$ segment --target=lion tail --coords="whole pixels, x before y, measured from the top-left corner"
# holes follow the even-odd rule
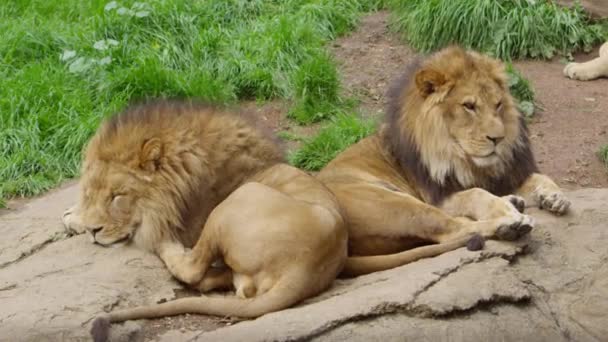
[[[259,296],[244,299],[233,296],[223,297],[212,297],[203,295],[199,297],[182,298],[163,303],[115,311],[96,318],[92,325],[91,334],[95,342],[103,342],[108,341],[111,323],[120,322],[136,319],[147,319],[178,315],[188,313],[221,316],[230,316],[246,318],[255,318],[268,313],[288,308],[305,298],[310,284],[304,278],[302,273],[298,272],[297,277],[284,275],[271,289]]]
[[[420,247],[394,254],[370,256],[359,256],[349,257],[340,275],[344,277],[352,277],[389,269],[404,265],[424,258],[433,257],[462,247],[467,246],[469,250],[480,250],[483,246],[483,238],[479,235],[475,235],[448,242]]]

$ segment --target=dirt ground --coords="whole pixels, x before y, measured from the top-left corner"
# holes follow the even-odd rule
[[[536,93],[536,99],[542,110],[537,112],[529,126],[534,150],[541,171],[551,176],[563,187],[572,189],[584,187],[608,187],[608,171],[600,161],[596,154],[600,147],[608,143],[608,79],[602,79],[589,82],[571,81],[562,75],[564,63],[556,57],[553,61],[521,61],[515,63],[516,67],[530,80]],[[380,115],[385,105],[385,93],[392,80],[404,70],[406,65],[418,55],[387,28],[388,12],[382,11],[363,18],[359,29],[352,34],[339,39],[333,44],[332,49],[341,66],[343,83],[349,93],[356,94],[362,99],[362,111],[371,115]],[[597,57],[597,49],[589,54],[582,54],[575,56],[577,61],[585,61]]]

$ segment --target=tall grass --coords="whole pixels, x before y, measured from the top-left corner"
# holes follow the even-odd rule
[[[509,88],[511,93],[517,101],[518,110],[528,118],[533,116],[535,109],[535,93],[529,81],[508,61],[506,64],[506,70],[509,77]]]
[[[425,52],[432,51],[453,43],[485,52],[506,60],[517,58],[550,58],[557,53],[567,55],[576,50],[590,50],[596,43],[604,41],[608,36],[605,25],[591,23],[582,8],[578,4],[572,8],[564,8],[546,0],[411,0],[407,1],[389,0],[389,6],[392,10],[392,27],[401,33],[414,48]]]
[[[311,171],[318,171],[341,152],[351,145],[374,132],[376,126],[376,122],[371,120],[363,120],[353,115],[339,114],[331,119],[330,123],[321,129],[318,134],[305,140],[301,148],[289,155],[289,159],[290,163],[300,168]]]
[[[307,123],[323,119],[345,104],[338,92],[340,86],[333,61],[324,48],[325,42],[353,29],[361,11],[375,7],[379,1],[319,0],[209,0],[201,1],[179,0],[151,0],[146,2],[97,0],[14,0],[0,2],[0,148],[0,198],[36,194],[51,187],[63,179],[77,175],[80,150],[104,116],[119,110],[133,99],[154,96],[192,96],[219,103],[233,102],[242,99],[258,99],[285,98],[294,102],[293,116],[298,122]]]

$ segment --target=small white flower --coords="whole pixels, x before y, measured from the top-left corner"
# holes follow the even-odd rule
[[[105,40],[100,40],[96,42],[95,42],[93,46],[96,50],[106,50],[108,47],[108,45]]]
[[[87,60],[83,57],[79,57],[71,63],[70,64],[68,70],[73,73],[77,73],[81,72],[85,70],[89,67],[89,64]]]
[[[66,61],[71,59],[76,56],[76,52],[72,50],[65,50],[61,55],[60,57],[61,61]]]
[[[117,12],[120,15],[129,15],[131,11],[131,10],[124,7],[122,7],[118,9]]]
[[[112,60],[111,56],[106,56],[108,57],[105,57],[99,60],[98,63],[101,65],[107,65],[111,63],[112,61]]]
[[[147,8],[147,4],[145,3],[140,2],[136,2],[132,4],[132,9],[136,10],[140,9],[144,9]]]
[[[135,13],[135,16],[139,18],[141,18],[149,16],[150,12],[148,11],[139,11]]]
[[[111,46],[115,46],[119,45],[119,42],[113,39],[106,39],[104,40],[100,40],[94,43],[93,47],[97,50],[102,50],[100,51],[107,50]]]
[[[105,11],[109,11],[118,7],[118,3],[116,1],[112,1],[108,3],[107,3],[104,8]]]

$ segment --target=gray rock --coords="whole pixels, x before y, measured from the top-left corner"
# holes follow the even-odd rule
[[[537,210],[530,210],[538,223],[528,239],[515,244],[488,240],[483,251],[471,252],[464,248],[405,266],[352,279],[338,279],[330,290],[293,308],[211,331],[195,331],[168,324],[150,336],[151,326],[140,321],[112,325],[113,341],[161,341],[290,341],[294,340],[351,341],[487,341],[491,340],[510,341],[602,341],[608,334],[606,319],[608,307],[608,189],[587,189],[568,193],[573,203],[573,213],[563,217],[555,217]],[[69,237],[63,234],[59,216],[75,199],[75,188],[71,187],[34,201],[21,211],[0,216],[0,310],[0,340],[27,341],[89,340],[88,331],[92,319],[101,312],[117,308],[153,303],[161,299],[172,299],[180,285],[172,279],[158,258],[133,248],[108,249],[91,245],[85,236]],[[204,319],[191,314],[190,320]]]

